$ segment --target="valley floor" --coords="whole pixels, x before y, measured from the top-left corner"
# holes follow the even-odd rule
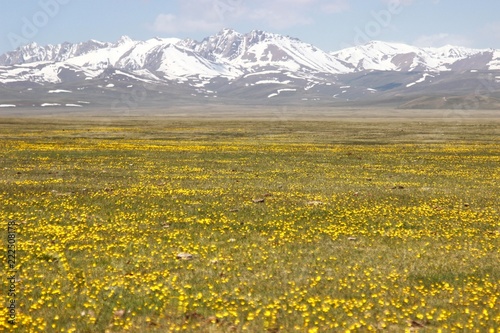
[[[182,119],[217,119],[286,121],[295,120],[333,120],[337,119],[397,121],[416,119],[422,120],[427,119],[440,122],[459,122],[473,120],[500,120],[500,110],[471,110],[453,109],[447,110],[425,109],[363,108],[315,107],[283,106],[240,106],[206,105],[204,106],[184,106],[165,108],[146,108],[140,109],[114,108],[85,108],[81,109],[60,107],[44,108],[8,108],[0,109],[0,118],[15,118],[19,117],[26,118],[50,117],[100,121],[102,119],[109,120],[133,118],[143,119],[153,118],[161,120]]]

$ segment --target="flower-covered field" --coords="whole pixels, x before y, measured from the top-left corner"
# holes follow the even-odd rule
[[[433,332],[498,332],[500,327],[500,147],[496,123],[440,123],[284,122],[146,121],[106,123],[91,122],[4,120],[0,121],[0,218],[3,249],[0,255],[4,269],[0,329],[16,332]],[[8,249],[15,249],[15,263],[8,256]]]

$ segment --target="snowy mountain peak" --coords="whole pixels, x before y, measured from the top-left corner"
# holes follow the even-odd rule
[[[487,69],[488,57],[486,53],[492,54],[492,51],[473,49],[448,45],[438,48],[421,48],[400,43],[376,41],[371,41],[369,43],[345,49],[330,54],[335,57],[351,65],[355,71],[371,70],[394,71],[425,71],[429,72],[472,69]],[[474,59],[468,66],[466,63],[467,59]],[[460,62],[460,67],[455,65]]]
[[[229,28],[227,28],[220,30],[217,34],[218,36],[231,35],[241,35],[241,34],[233,29]]]
[[[121,44],[130,43],[134,41],[129,37],[124,35],[125,36],[121,36],[120,39],[119,39],[117,44]]]
[[[287,71],[313,71],[334,73],[338,73],[348,69],[327,53],[297,39],[267,32],[260,30],[254,30],[246,34],[242,34],[230,29],[225,29],[213,36],[205,38],[202,42],[198,43],[191,41],[182,44],[200,54],[204,57],[211,60],[230,64],[241,70],[245,70],[255,72],[254,68],[273,67]]]
[[[453,58],[463,58],[476,54],[484,52],[487,52],[487,50],[474,49],[463,47],[456,46],[452,45],[447,45],[437,48],[426,48],[430,53],[434,52],[438,54],[439,56]]]
[[[239,53],[243,35],[231,29],[224,29],[215,35],[208,37],[204,39],[199,43],[193,42],[189,46],[194,50],[201,53],[204,56],[210,59],[215,60],[218,58],[229,58],[229,59],[237,57],[238,53]]]
[[[42,46],[32,43],[0,56],[0,66],[8,66],[0,71],[0,82],[28,81],[41,83],[46,82],[62,82],[66,80],[91,79],[99,77],[110,68],[133,76],[155,81],[196,79],[203,80],[218,78],[232,80],[246,75],[269,71],[295,77],[323,80],[327,76],[368,71],[425,72],[478,70],[499,69],[500,57],[498,50],[478,50],[448,45],[438,48],[421,48],[400,43],[376,41],[330,53],[294,38],[260,30],[256,30],[243,34],[231,29],[223,29],[216,34],[205,38],[200,42],[191,39],[165,38],[154,38],[144,41],[135,41],[127,36],[123,36],[115,43],[107,43],[94,40],[75,44],[69,43]],[[9,66],[22,65],[29,69],[23,72]]]
[[[417,48],[416,47],[401,43],[393,42],[388,42],[375,40],[370,42],[367,43],[367,44],[360,46],[366,49],[375,49],[382,52],[394,52],[398,53],[407,52],[415,52]]]

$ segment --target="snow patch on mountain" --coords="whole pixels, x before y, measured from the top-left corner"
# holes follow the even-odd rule
[[[290,88],[285,88],[283,89],[279,89],[275,92],[277,93],[270,93],[272,94],[268,95],[268,98],[270,98],[278,96],[283,92],[296,92],[297,90],[298,89]]]
[[[426,73],[424,73],[422,78],[419,79],[414,82],[407,84],[406,87],[410,87],[416,84],[421,83],[425,81],[427,77],[434,77],[436,76]]]
[[[204,58],[191,50],[172,45],[168,45],[161,52],[160,64],[157,69],[157,71],[163,72],[166,78],[173,79],[179,77],[190,77],[190,76],[207,78],[221,76],[230,77],[234,78],[240,76],[241,72],[232,70],[223,64],[219,64]]]
[[[348,64],[356,71],[374,70],[381,71],[425,71],[430,72],[447,71],[451,70],[454,63],[465,60],[473,56],[486,52],[486,50],[478,50],[461,47],[457,47],[448,45],[440,48],[421,48],[399,43],[392,43],[377,41],[373,41],[363,45],[347,48],[330,54]]]
[[[263,71],[257,72],[245,74],[243,77],[243,78],[247,78],[253,76],[261,75],[272,74],[280,74],[283,72],[279,70],[265,70]]]
[[[281,84],[286,85],[292,82],[289,80],[284,81],[280,81],[276,79],[274,80],[261,80],[254,83],[255,85],[268,84]]]
[[[489,69],[494,70],[500,70],[500,50],[496,50],[492,52],[492,59],[488,64]]]

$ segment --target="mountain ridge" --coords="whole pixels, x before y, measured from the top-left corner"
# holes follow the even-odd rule
[[[81,91],[82,99],[90,91],[113,98],[130,93],[131,87],[141,85],[144,89],[154,91],[164,98],[156,98],[159,104],[168,97],[170,103],[176,100],[202,102],[205,98],[246,103],[374,103],[392,103],[396,105],[414,105],[413,100],[421,101],[423,95],[438,99],[448,95],[467,96],[471,94],[488,94],[493,102],[488,104],[496,106],[500,80],[500,49],[474,49],[447,45],[439,48],[421,48],[400,43],[374,41],[332,52],[326,52],[315,46],[295,38],[258,30],[243,34],[229,28],[199,41],[175,38],[153,38],[140,42],[124,35],[115,43],[94,40],[78,43],[66,43],[42,46],[32,43],[0,56],[0,85],[4,91],[0,97],[0,104],[9,105],[19,104],[19,99],[26,105],[39,105],[32,92],[37,90],[48,104],[60,104],[45,95],[49,86],[57,90]],[[22,98],[9,91],[10,87],[29,87]],[[431,105],[447,105],[440,102]]]
[[[134,40],[127,36],[123,36],[115,43],[93,40],[77,43],[66,42],[54,45],[50,44],[43,46],[33,43],[21,47],[16,50],[0,55],[0,66],[10,66],[38,62],[60,62],[101,50],[117,51],[124,46],[128,46],[127,51],[147,45],[177,46],[183,49],[189,49],[210,61],[231,63],[237,66],[242,66],[254,62],[279,62],[287,59],[287,51],[292,53],[298,49],[307,50],[311,54],[318,54],[329,63],[318,66],[318,59],[299,59],[314,69],[328,70],[332,73],[339,74],[344,74],[362,70],[416,70],[441,71],[453,69],[450,65],[457,61],[480,55],[488,54],[492,58],[488,62],[470,69],[479,69],[500,70],[500,50],[492,49],[475,49],[458,46],[448,45],[437,48],[426,47],[422,48],[401,43],[375,41],[371,41],[363,45],[354,46],[335,51],[328,52],[292,37],[256,30],[243,34],[231,29],[224,29],[215,35],[207,37],[200,42],[190,39],[168,38],[152,38],[145,41]],[[412,54],[418,58],[421,67],[411,67],[398,66],[393,60],[392,65],[387,61],[387,56],[399,56]],[[359,61],[360,57],[367,59],[366,63],[372,66],[359,66],[355,61]],[[381,55],[386,56],[382,62]],[[264,55],[264,51],[271,52]],[[441,63],[435,63],[441,59]]]

